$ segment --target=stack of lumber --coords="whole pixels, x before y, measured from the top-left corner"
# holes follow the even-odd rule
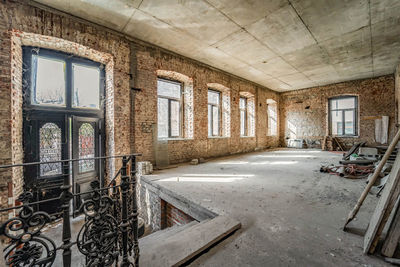
[[[397,155],[390,173],[385,186],[378,201],[375,209],[373,213],[367,230],[364,236],[364,245],[363,249],[365,253],[371,254],[375,252],[379,241],[383,239],[381,254],[385,256],[387,260],[393,263],[397,261],[397,259],[392,259],[398,245],[400,238],[400,213],[398,210],[400,205],[398,204],[400,195],[400,152],[397,152]],[[384,166],[391,157],[400,138],[400,129],[387,149],[383,157],[376,168],[367,185],[354,208],[350,213],[344,226],[346,229],[347,224],[354,219],[367,195],[373,185],[378,178]],[[388,229],[387,234],[383,236],[384,227]]]

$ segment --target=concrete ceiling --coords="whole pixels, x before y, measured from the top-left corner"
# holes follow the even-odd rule
[[[165,0],[35,0],[40,3],[110,28],[136,38],[146,41],[252,81],[277,91],[287,91],[350,80],[372,77],[393,73],[400,56],[400,0],[394,0]]]

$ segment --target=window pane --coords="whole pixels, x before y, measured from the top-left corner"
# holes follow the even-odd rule
[[[337,109],[348,109],[355,108],[355,98],[353,97],[347,97],[349,98],[345,98],[335,99],[331,100],[331,108],[332,110]]]
[[[212,105],[208,105],[208,136],[212,136]]]
[[[158,98],[158,137],[160,138],[164,138],[168,137],[168,99]]]
[[[241,96],[240,100],[240,104],[239,102],[240,109],[245,109],[246,107],[246,98],[242,98]]]
[[[215,106],[214,105],[212,109],[213,113],[212,115],[213,117],[213,136],[218,136],[219,134],[219,108]]]
[[[352,110],[350,111],[345,111],[345,134],[347,134],[351,135],[355,133],[354,128],[355,130],[354,119],[354,111]]]
[[[241,110],[240,113],[240,135],[243,136],[245,135],[245,111]]]
[[[32,70],[33,74],[32,76],[34,88],[33,87],[32,98],[33,104],[60,105],[65,105],[65,63],[64,61],[40,57],[38,56],[32,56]]]
[[[331,111],[331,127],[332,127],[331,131],[332,135],[342,135],[342,111]]]
[[[276,135],[277,133],[277,119],[276,104],[268,104],[268,131],[269,135]]]
[[[176,98],[180,98],[181,96],[181,84],[179,83],[171,82],[159,79],[157,82],[158,94],[160,96],[171,97]]]
[[[40,147],[40,162],[55,161],[61,160],[61,129],[56,124],[52,123],[46,123],[41,127],[39,131]],[[61,163],[52,163],[48,164],[40,164],[40,176],[56,175],[61,174]]]
[[[100,98],[100,72],[99,68],[95,67],[91,67],[74,64],[72,64],[73,78],[73,107],[95,108],[99,108]]]
[[[209,90],[208,93],[208,103],[212,104],[219,105],[220,97],[220,93],[215,91]]]
[[[180,136],[180,103],[177,101],[170,101],[171,109],[171,137],[175,137]]]
[[[270,123],[270,135],[277,135],[277,124],[276,120],[275,120],[271,118]]]
[[[91,158],[95,157],[95,136],[94,127],[89,123],[84,123],[80,126],[79,131],[79,158]],[[94,160],[85,160],[83,161],[79,161],[79,172],[81,173],[85,172],[92,171],[95,169],[95,164]]]

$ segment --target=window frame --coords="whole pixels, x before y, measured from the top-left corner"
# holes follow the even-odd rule
[[[167,99],[168,103],[168,136],[166,137],[159,137],[157,131],[157,138],[160,139],[173,139],[182,138],[183,136],[183,122],[184,116],[183,103],[184,99],[183,97],[184,87],[184,83],[176,80],[172,80],[167,78],[161,77],[157,77],[157,82],[161,80],[161,81],[180,85],[180,97],[178,98],[173,97],[161,96],[158,93],[158,85],[157,88],[157,104],[159,98],[166,99]],[[179,135],[177,136],[172,136],[171,133],[171,102],[175,101],[174,102],[179,102]],[[158,114],[158,105],[157,107],[157,116]]]
[[[239,121],[240,125],[239,129],[240,131],[240,135],[241,137],[245,137],[249,136],[248,133],[248,110],[247,112],[248,106],[248,98],[243,96],[240,96],[239,101]],[[242,110],[244,113],[244,133],[242,136],[241,129],[242,124],[241,119],[241,115],[240,117]],[[241,107],[240,102],[241,99],[244,99],[245,101],[245,103],[244,108]]]
[[[341,111],[342,113],[342,119],[341,121],[343,126],[342,129],[342,133],[334,136],[343,137],[354,137],[358,136],[358,96],[352,95],[341,95],[343,96],[338,96],[329,98],[328,101],[328,119],[329,133],[330,135],[334,135],[332,132],[332,117],[331,112],[334,111]],[[347,98],[353,98],[354,100],[354,108],[340,109],[332,109],[332,102],[336,100],[346,99]],[[353,132],[352,134],[345,134],[345,111],[353,111],[353,119],[354,123]]]
[[[277,136],[278,134],[278,113],[277,102],[274,100],[273,99],[274,103],[266,103],[267,105],[267,136]],[[274,120],[276,125],[276,131],[273,133],[271,133],[271,125],[270,120]],[[275,105],[275,112],[276,116],[275,118],[270,115],[270,111],[269,107],[273,105],[274,107]]]
[[[222,116],[222,92],[218,91],[219,90],[211,89],[209,88],[207,92],[207,99],[208,101],[208,94],[210,91],[218,94],[219,103],[218,105],[207,101],[208,104],[207,107],[207,112],[210,105],[211,106],[211,135],[209,135],[210,129],[208,129],[208,137],[221,137],[222,135],[222,122],[221,124]],[[213,109],[215,106],[218,110],[218,134],[216,135],[214,135],[214,126]],[[210,118],[209,116],[208,118],[208,122],[209,122]],[[210,123],[208,123],[208,125],[209,127]]]
[[[24,79],[27,83],[23,85],[25,94],[23,104],[26,111],[46,112],[47,111],[57,111],[79,116],[88,116],[104,117],[105,80],[105,72],[103,64],[84,58],[63,52],[54,50],[29,46],[23,46],[23,52],[24,64],[26,64],[26,70],[23,75]],[[57,105],[35,104],[33,101],[33,86],[32,59],[33,55],[54,60],[61,60],[65,62],[65,106]],[[72,65],[75,64],[92,68],[98,68],[100,73],[99,90],[99,108],[77,107],[73,107],[73,74]]]

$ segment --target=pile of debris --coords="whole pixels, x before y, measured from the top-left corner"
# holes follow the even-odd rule
[[[333,164],[325,166],[321,166],[320,172],[323,172],[337,175],[345,178],[354,179],[366,178],[372,175],[376,167],[379,163],[387,149],[387,147],[366,147],[366,142],[362,142],[354,145],[348,152],[343,154],[343,157],[341,161],[339,161],[339,165],[335,165]],[[388,161],[383,170],[380,174],[378,178],[383,178],[390,172],[390,168],[393,162],[394,161]]]
[[[364,236],[364,253],[369,254],[375,253],[379,249],[385,260],[393,264],[400,265],[400,259],[394,257],[400,238],[400,203],[400,153],[396,148],[400,138],[400,129],[387,149],[383,148],[385,152],[369,178],[366,186],[356,204],[349,214],[343,229],[348,230],[347,226],[355,217],[368,194],[379,179],[385,180],[376,207]],[[396,154],[395,158],[392,153]],[[392,164],[391,168],[387,167]]]

